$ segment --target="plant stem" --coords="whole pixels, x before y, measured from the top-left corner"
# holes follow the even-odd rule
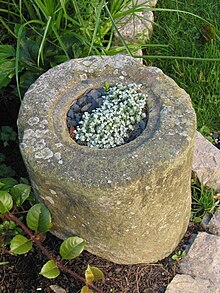
[[[55,256],[51,253],[49,252],[47,248],[42,245],[42,244],[31,231],[32,230],[29,230],[27,226],[22,223],[16,216],[9,212],[8,212],[4,214],[4,217],[10,220],[11,220],[21,227],[22,229],[30,238],[41,250],[43,254],[53,261],[61,271],[65,272],[76,278],[80,280],[86,284],[86,279],[85,279],[76,273],[62,265],[59,261],[57,261]],[[103,291],[102,291],[92,284],[87,284],[87,286],[88,286],[95,290],[99,293],[103,293]]]

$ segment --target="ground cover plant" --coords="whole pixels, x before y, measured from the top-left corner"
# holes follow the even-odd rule
[[[154,33],[149,43],[145,43],[134,45],[121,42],[119,48],[114,48],[113,34],[117,27],[119,19],[129,13],[133,13],[142,7],[125,12],[125,8],[133,1],[114,0],[110,1],[105,9],[106,1],[91,0],[74,1],[24,1],[6,1],[0,0],[0,97],[1,111],[0,120],[2,126],[9,126],[13,128],[1,128],[0,155],[0,177],[14,176],[16,179],[27,176],[18,149],[18,142],[12,131],[16,131],[16,121],[19,105],[19,86],[21,98],[28,87],[38,76],[49,68],[69,59],[95,54],[113,54],[123,49],[131,54],[141,47],[145,48],[144,57],[146,64],[160,67],[166,74],[170,76],[183,88],[190,94],[197,115],[198,129],[208,138],[212,140],[211,132],[219,136],[220,122],[220,73],[219,69],[220,49],[219,29],[220,17],[220,4],[218,0],[209,1],[183,0],[159,0],[155,13],[156,24],[154,28]],[[172,256],[157,264],[128,266],[115,265],[85,252],[78,258],[66,265],[70,269],[74,268],[79,275],[83,274],[89,264],[94,265],[103,270],[106,277],[103,287],[104,292],[164,292],[167,285],[175,274],[177,269],[177,264],[184,255],[184,248],[187,244],[191,234],[203,228],[197,222],[201,222],[205,212],[212,212],[219,207],[219,197],[213,192],[193,181],[192,186],[193,203],[192,208],[192,221],[184,238]],[[65,274],[59,276],[56,281],[48,281],[38,274],[48,259],[39,251],[32,252],[16,257],[9,254],[10,246],[0,248],[0,291],[5,292],[43,292],[53,292],[48,286],[56,284],[64,288],[69,292],[80,292],[82,283]],[[45,241],[45,245],[58,254],[61,241],[50,234]],[[22,232],[17,226],[15,230],[13,223],[5,223],[1,228],[7,230],[7,236],[12,237]],[[159,8],[173,10],[177,11],[159,11]],[[180,11],[188,11],[193,14],[184,13]],[[22,212],[28,212],[26,208]]]

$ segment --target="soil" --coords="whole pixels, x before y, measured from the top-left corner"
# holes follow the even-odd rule
[[[172,260],[170,256],[163,260],[153,264],[121,265],[115,264],[109,261],[100,258],[84,250],[81,256],[71,261],[65,263],[67,267],[84,277],[84,272],[88,264],[95,266],[101,269],[105,275],[105,279],[103,283],[96,283],[95,285],[104,292],[125,293],[163,293],[170,282],[178,270],[178,261]],[[48,260],[41,252],[38,248],[24,255],[16,256],[10,255],[7,248],[0,251],[0,261],[3,262],[9,261],[9,264],[0,266],[0,292],[5,293],[48,292],[54,292],[49,286],[56,285],[66,290],[66,292],[75,293],[79,292],[84,284],[80,281],[63,272],[55,279],[50,280],[39,275],[41,268]],[[199,224],[191,222],[184,237],[175,251],[183,250],[187,250],[195,233],[202,230]],[[44,244],[50,251],[58,255],[59,247],[62,241],[49,233]]]

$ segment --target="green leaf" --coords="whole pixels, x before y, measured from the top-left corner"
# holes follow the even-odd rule
[[[5,262],[0,262],[0,265],[6,265],[10,263],[7,261]]]
[[[89,284],[90,284],[94,281],[104,280],[104,275],[102,271],[96,267],[88,265],[88,266],[85,272],[86,283]]]
[[[32,241],[21,235],[17,235],[11,240],[10,245],[10,252],[14,253],[15,254],[24,254],[31,250],[32,246]]]
[[[9,57],[15,57],[15,49],[10,45],[0,45],[0,62],[1,62],[8,58]]]
[[[17,137],[17,133],[14,131],[12,127],[8,126],[2,126],[1,129],[0,136],[0,140],[6,142],[11,141],[15,141]]]
[[[81,293],[92,293],[94,292],[90,289],[89,288],[89,287],[85,285],[86,286],[83,286],[80,292]]]
[[[16,173],[11,167],[6,165],[7,164],[1,163],[0,166],[0,177],[2,177],[15,176],[16,174]]]
[[[51,222],[51,216],[49,211],[44,204],[40,203],[39,204],[35,204],[28,212],[26,220],[27,222],[28,227],[36,232],[48,232],[52,225]]]
[[[49,260],[42,268],[39,274],[42,275],[47,278],[50,279],[56,278],[60,273],[60,271],[56,265],[52,260]]]
[[[4,213],[8,211],[10,211],[10,210],[13,206],[13,201],[11,196],[7,191],[1,190],[0,191],[0,213]]]
[[[6,177],[8,178],[2,178],[1,177],[0,182],[4,184],[3,188],[0,189],[3,190],[9,191],[14,185],[18,184],[17,180],[14,179],[10,177]]]
[[[63,259],[69,259],[67,260],[73,259],[80,255],[83,250],[85,246],[85,242],[83,239],[76,236],[72,236],[74,237],[70,237],[63,241],[63,242],[60,247],[60,255],[61,255]]]
[[[12,78],[15,74],[15,61],[13,58],[13,60],[2,62],[0,64],[0,73],[1,71],[0,78],[0,88],[7,86],[10,82]]]
[[[14,201],[18,207],[22,205],[27,198],[29,197],[31,190],[31,186],[26,184],[17,184],[11,188],[10,192],[12,196]]]

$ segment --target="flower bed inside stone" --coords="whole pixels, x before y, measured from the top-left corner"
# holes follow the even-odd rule
[[[74,102],[67,114],[67,124],[70,135],[78,144],[99,148],[110,148],[125,144],[133,140],[142,133],[146,126],[148,114],[147,109],[147,95],[141,92],[142,85],[133,83],[128,85],[118,84],[111,87],[106,86],[98,89],[92,89],[87,91]]]

